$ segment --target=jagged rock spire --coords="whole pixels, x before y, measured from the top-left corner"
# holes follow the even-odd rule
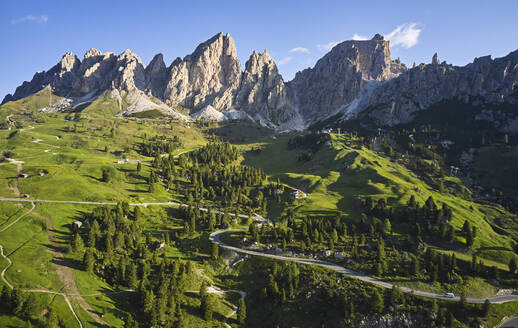
[[[156,97],[160,99],[162,98],[165,86],[167,82],[167,69],[163,60],[163,56],[160,52],[159,54],[155,55],[149,64],[145,69],[146,81],[146,90]]]
[[[438,55],[439,54],[435,53],[432,58],[432,65],[439,65],[440,63],[439,58],[438,60]]]
[[[169,70],[167,84],[162,98],[170,105],[179,105],[196,110],[203,108],[210,104],[217,110],[223,110],[231,108],[235,92],[240,83],[241,67],[233,39],[227,34],[219,33],[208,40],[200,44],[191,55],[187,55],[182,61],[175,60]]]

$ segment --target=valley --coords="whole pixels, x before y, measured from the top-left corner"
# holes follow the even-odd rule
[[[518,135],[518,51],[499,58],[479,57],[464,66],[451,65],[434,54],[430,63],[407,66],[398,58],[392,59],[390,34],[331,43],[315,64],[284,80],[268,50],[253,53],[241,62],[231,35],[219,33],[196,46],[191,53],[166,65],[163,54],[156,54],[147,65],[130,49],[117,54],[90,48],[81,59],[67,51],[56,65],[19,85],[0,105],[0,327],[117,327],[124,328],[153,327],[274,327],[381,328],[386,327],[445,328],[495,327],[512,324],[518,310],[518,204],[517,185]],[[308,49],[298,47],[293,51],[311,54]]]
[[[3,216],[1,226],[3,284],[36,299],[33,314],[2,315],[1,320],[16,326],[23,318],[49,325],[54,320],[67,327],[89,327],[98,324],[119,327],[156,320],[164,325],[239,326],[239,296],[234,293],[216,293],[210,297],[212,319],[208,321],[196,310],[201,300],[197,293],[203,281],[213,288],[244,291],[248,310],[264,296],[282,304],[286,318],[280,319],[274,308],[261,308],[272,313],[272,320],[295,320],[289,309],[299,303],[299,291],[294,286],[261,296],[247,280],[280,265],[294,269],[291,264],[275,264],[295,261],[310,285],[314,275],[325,281],[338,272],[350,288],[396,292],[400,310],[419,320],[421,306],[426,306],[435,298],[439,309],[453,314],[453,322],[476,320],[497,323],[505,313],[514,312],[516,295],[498,296],[497,292],[512,289],[518,279],[507,271],[510,261],[516,261],[514,232],[500,233],[497,228],[515,221],[517,216],[496,203],[475,201],[461,178],[413,169],[413,154],[404,154],[396,141],[390,141],[392,151],[360,132],[278,134],[273,130],[242,121],[222,123],[200,121],[191,123],[173,120],[112,118],[109,101],[95,101],[73,117],[68,113],[38,113],[38,95],[2,106],[2,112],[17,126],[1,131],[4,161],[0,165],[2,180],[0,203]],[[186,266],[186,275],[169,300],[151,306],[152,313],[135,311],[134,302],[147,302],[139,283],[144,274],[157,275],[163,266]],[[445,228],[454,232],[454,237],[439,237],[440,231],[422,221],[419,238],[412,237],[412,221],[405,221],[402,213],[411,199],[418,206],[433,201],[439,214],[441,207],[450,210]],[[105,229],[112,230],[102,216],[119,211],[111,252],[101,230],[91,242],[92,214]],[[441,268],[434,279],[426,258],[428,254],[449,264],[454,254],[456,263],[444,277]],[[118,230],[134,234],[146,249],[128,244],[127,237],[118,237]],[[463,228],[467,221],[477,235],[468,247]],[[487,299],[492,304],[484,317],[476,313]],[[368,304],[351,296],[345,302],[355,303],[360,309]],[[254,315],[249,313],[247,325],[260,326]],[[131,262],[136,264],[136,281],[130,280]],[[422,270],[406,275],[417,260]],[[314,229],[305,238],[304,225],[314,225]],[[94,253],[93,264],[84,261],[88,252]],[[231,189],[220,188],[223,181],[233,184]],[[380,241],[384,244],[384,256],[380,263]],[[447,299],[442,294],[453,291],[454,299]],[[390,221],[390,231],[378,226]],[[327,313],[326,321],[339,313]],[[138,227],[130,228],[129,222],[138,222]],[[216,176],[227,176],[229,180],[219,180]],[[354,320],[346,311],[345,320]],[[368,317],[370,311],[357,310]],[[464,303],[462,312],[457,306]]]

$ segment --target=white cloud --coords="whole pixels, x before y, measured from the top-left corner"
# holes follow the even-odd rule
[[[293,58],[290,56],[286,57],[285,57],[277,61],[277,65],[282,65],[286,64],[292,60]]]
[[[291,53],[301,53],[310,54],[310,53],[309,49],[302,47],[295,47],[288,51]]]
[[[48,16],[44,15],[36,16],[32,15],[28,15],[26,16],[14,19],[11,19],[11,24],[16,24],[28,22],[43,23],[47,23],[48,19]]]
[[[401,46],[405,48],[409,48],[412,47],[418,43],[418,39],[420,34],[422,30],[420,28],[416,28],[418,23],[407,23],[397,27],[391,32],[383,36],[385,39],[390,41],[392,46]]]
[[[340,42],[332,41],[325,44],[318,44],[317,47],[319,50],[324,51],[329,51]]]
[[[368,38],[355,33],[352,38],[352,40],[368,40]]]

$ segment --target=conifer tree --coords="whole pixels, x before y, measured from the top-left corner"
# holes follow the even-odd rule
[[[374,313],[378,314],[382,312],[383,310],[384,305],[383,298],[379,291],[376,289],[375,289],[372,294],[370,301],[370,307]]]
[[[245,301],[243,297],[242,296],[239,300],[237,313],[237,317],[238,321],[241,325],[245,322],[246,316],[246,305]]]

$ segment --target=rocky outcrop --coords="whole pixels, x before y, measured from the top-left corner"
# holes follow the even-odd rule
[[[298,73],[290,83],[297,95],[297,103],[303,117],[307,120],[321,119],[338,110],[355,99],[367,81],[385,81],[406,70],[405,66],[399,61],[391,61],[389,41],[385,41],[381,35],[377,34],[371,40],[359,41],[346,41],[336,45],[333,49],[317,62],[315,66]]]
[[[435,53],[432,58],[432,65],[439,65],[440,63],[439,58],[438,60],[438,55],[439,54]]]
[[[290,103],[291,99],[289,91],[277,69],[275,62],[271,59],[267,50],[262,53],[253,52],[246,64],[241,80],[241,84],[237,93],[235,104],[239,108],[252,116],[260,116],[276,123],[289,121],[292,117],[292,112]]]
[[[220,33],[198,46],[192,54],[187,56],[182,60],[175,60],[169,70],[167,82],[163,98],[166,103],[173,106],[179,105],[194,110],[198,110],[209,105],[213,106],[216,110],[225,111],[232,107],[235,94],[240,83],[241,69],[233,39],[227,34]]]
[[[181,106],[195,112],[208,108],[221,112],[231,112],[230,118],[252,117],[262,124],[283,129],[302,129],[310,123],[335,111],[355,99],[368,81],[384,81],[405,71],[406,67],[398,60],[390,60],[389,43],[379,35],[368,41],[347,41],[336,46],[312,68],[299,73],[291,83],[285,83],[268,51],[261,53],[253,51],[242,72],[233,39],[229,35],[219,33],[197,47],[194,52],[182,59],[178,58],[167,68],[160,53],[145,67],[137,55],[128,50],[117,56],[112,53],[104,53],[92,48],[84,55],[82,63],[73,54],[67,53],[61,62],[48,72],[39,73],[31,82],[24,83],[13,96],[7,96],[4,101],[20,99],[38,91],[50,84],[58,95],[70,97],[90,96],[109,90],[117,90],[117,94],[129,104],[150,104],[141,97],[153,97],[155,102],[160,101],[170,107]]]
[[[46,72],[37,72],[30,82],[24,82],[13,95],[7,95],[3,102],[20,99],[50,86],[56,95],[67,98],[67,103],[74,104],[90,101],[103,92],[116,95],[122,113],[128,113],[156,109],[164,113],[173,113],[176,106],[182,106],[202,117],[207,116],[228,119],[252,118],[262,124],[282,130],[302,129],[315,122],[343,112],[343,118],[368,117],[378,123],[391,125],[410,121],[416,111],[423,110],[442,101],[453,100],[468,103],[516,104],[518,100],[518,50],[505,57],[493,60],[488,56],[475,59],[473,63],[463,67],[456,67],[440,61],[435,53],[430,64],[413,65],[410,70],[398,59],[390,59],[390,43],[377,33],[371,40],[346,41],[337,45],[312,67],[299,72],[291,82],[285,82],[279,73],[275,63],[266,50],[262,53],[253,51],[242,72],[233,39],[227,34],[219,33],[198,46],[192,54],[177,59],[167,68],[161,54],[156,55],[146,68],[139,57],[128,49],[118,56],[110,52],[104,53],[91,48],[80,61],[73,53],[66,53],[59,63]],[[517,123],[513,123],[501,129],[512,129]]]
[[[131,98],[139,91],[145,90],[146,84],[146,80],[145,69],[139,56],[129,50],[125,50],[122,54],[118,56],[115,66],[111,88],[120,90],[124,92],[123,96],[128,96]]]
[[[422,328],[429,327],[430,316],[426,313],[416,313],[408,314],[403,312],[398,314],[389,314],[374,316],[367,316],[359,319],[355,322],[350,325],[351,327],[360,328],[392,328],[396,327],[417,328]]]
[[[73,54],[67,51],[63,56],[59,63],[57,64],[48,71],[38,72],[35,74],[30,82],[25,81],[22,85],[18,87],[13,95],[8,94],[4,99],[3,102],[21,99],[42,90],[45,86],[50,85],[55,90],[59,92],[69,91],[71,85],[74,85],[78,78],[78,72],[80,65],[80,60]]]
[[[104,54],[93,48],[86,52],[81,63],[79,71],[79,79],[72,87],[72,94],[78,96],[92,92],[96,90],[100,90],[107,89],[111,84],[110,74],[115,66],[116,61],[116,57],[111,51]]]
[[[422,64],[395,78],[384,83],[372,92],[369,100],[359,112],[372,118],[380,124],[391,125],[408,122],[412,119],[415,112],[426,109],[439,102],[453,100],[475,105],[507,103],[518,104],[518,51],[514,51],[507,56],[493,60],[488,56],[477,58],[472,63],[462,67],[458,67],[439,62],[437,54],[433,55],[432,64],[427,65]]]
[[[146,83],[146,91],[155,97],[161,99],[164,91],[167,77],[167,69],[163,59],[163,54],[157,54],[145,69]]]

